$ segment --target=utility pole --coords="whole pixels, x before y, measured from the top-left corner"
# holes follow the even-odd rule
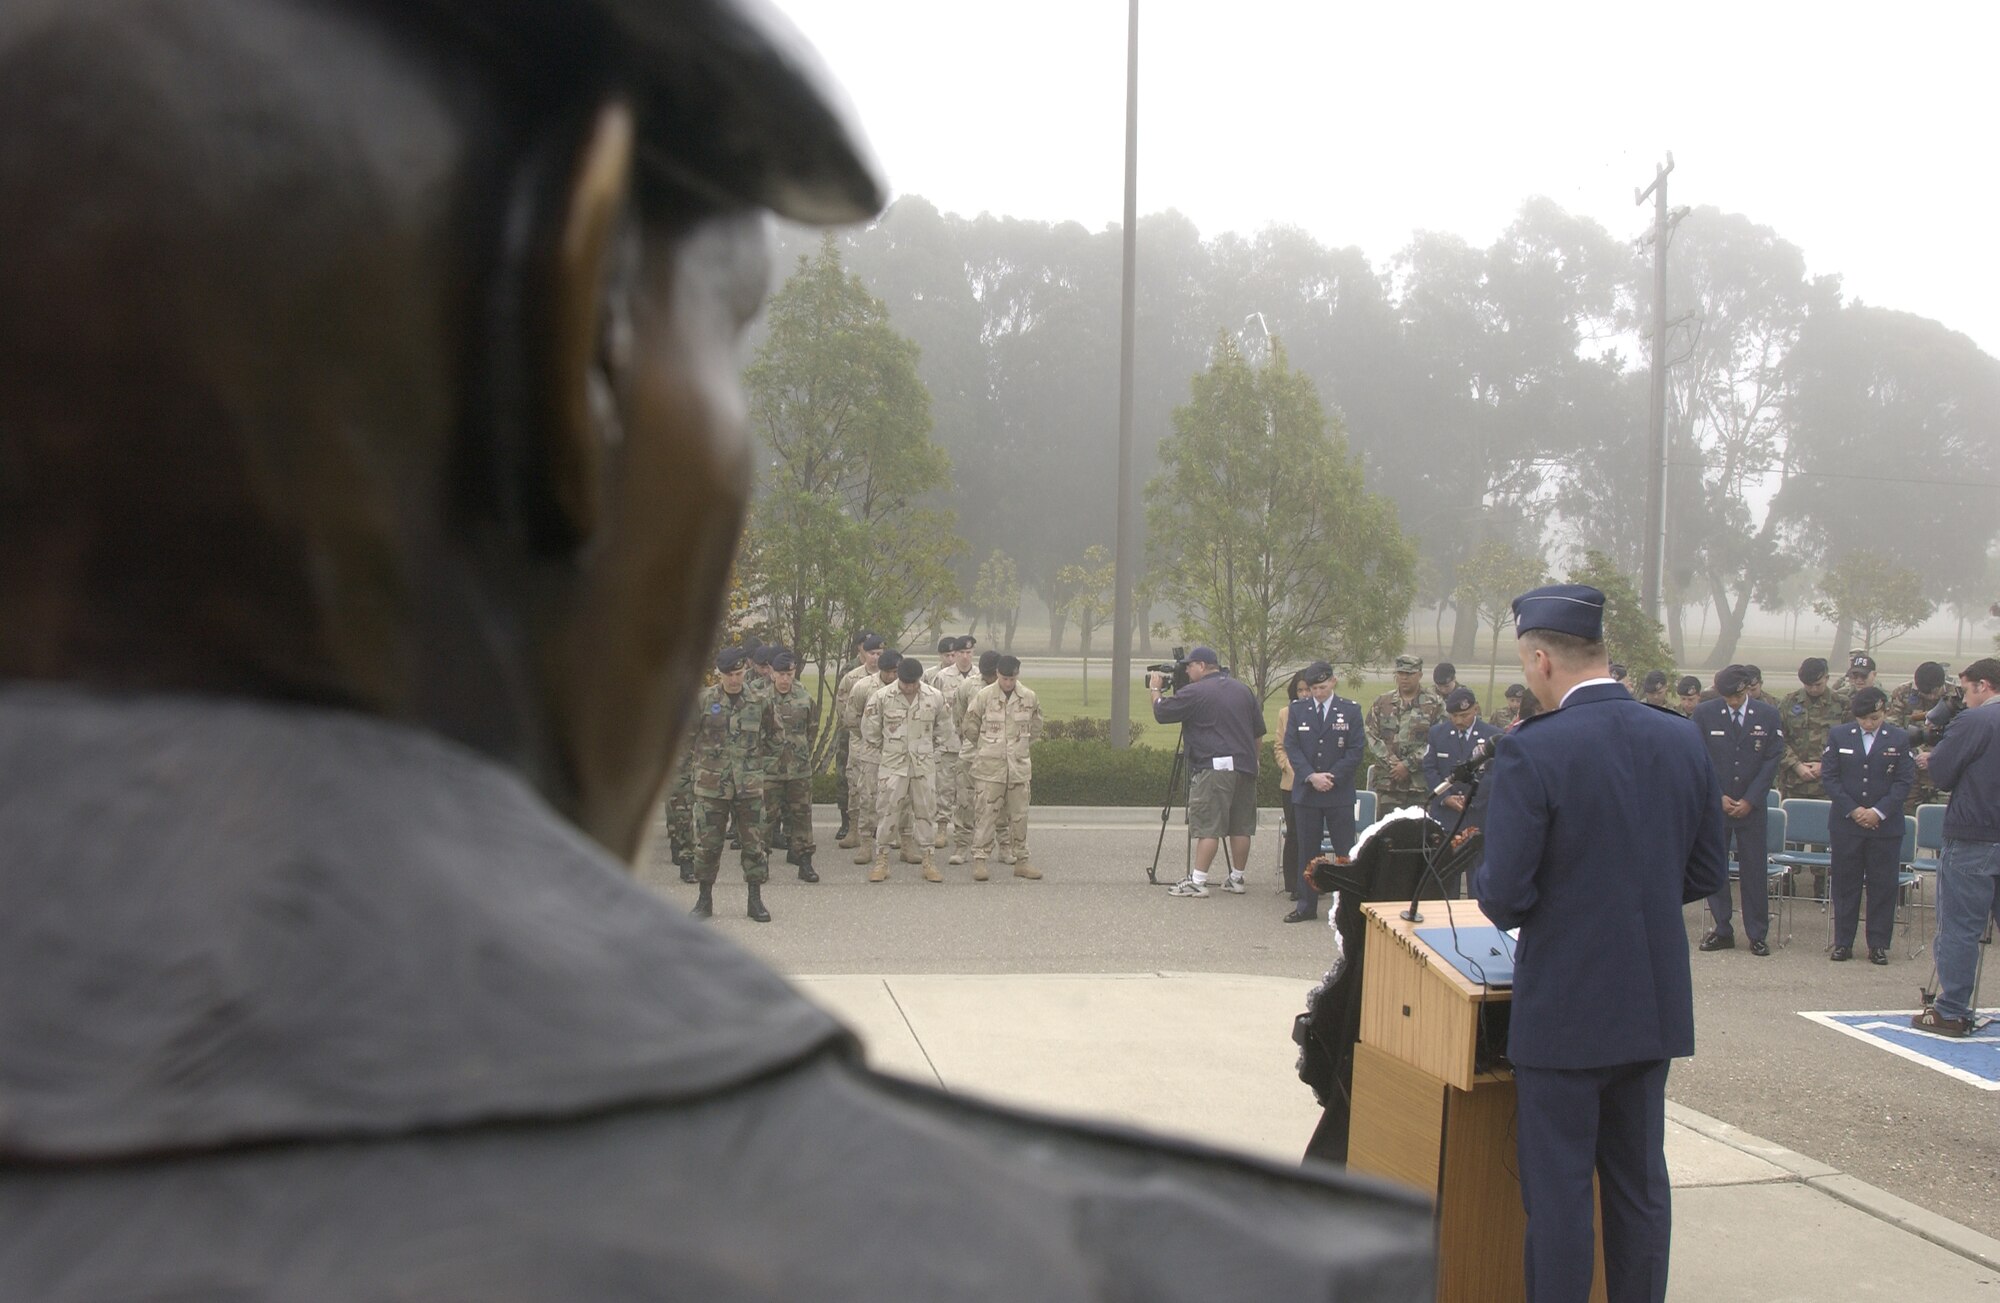
[[[1114,747],[1129,745],[1134,580],[1138,543],[1135,530],[1132,456],[1134,411],[1134,338],[1135,312],[1138,41],[1139,1],[1128,0],[1128,28],[1120,378],[1115,541],[1114,548],[1114,620],[1112,661],[1111,736]]]
[[[1635,188],[1635,205],[1643,204],[1649,196],[1655,200],[1653,328],[1648,431],[1648,470],[1642,554],[1641,601],[1646,614],[1658,620],[1662,612],[1663,574],[1665,561],[1667,440],[1666,431],[1666,374],[1668,189],[1667,180],[1675,165],[1670,150],[1651,185],[1642,191]]]

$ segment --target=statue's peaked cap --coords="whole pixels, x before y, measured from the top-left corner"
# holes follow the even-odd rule
[[[703,191],[769,208],[781,216],[804,223],[831,224],[863,220],[881,211],[886,189],[850,104],[811,44],[768,0],[418,0],[423,8],[525,64],[578,60],[601,63],[603,76],[628,89],[636,101],[641,164]]]

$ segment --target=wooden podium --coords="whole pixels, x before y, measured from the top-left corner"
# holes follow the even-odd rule
[[[1429,901],[1418,906],[1425,922],[1416,925],[1400,918],[1401,903],[1364,904],[1368,933],[1362,973],[1360,1039],[1354,1050],[1348,1167],[1417,1188],[1433,1198],[1438,1212],[1438,1303],[1513,1303],[1524,1298],[1523,1239],[1526,1224],[1516,1172],[1515,1089],[1508,1070],[1476,1071],[1475,1059],[1482,1019],[1511,1001],[1511,989],[1492,990],[1470,980],[1413,934],[1416,928],[1489,925],[1473,901]],[[1601,1236],[1592,1300],[1605,1298]]]

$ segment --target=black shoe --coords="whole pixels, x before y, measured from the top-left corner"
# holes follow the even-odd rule
[[[849,818],[844,814],[835,835],[836,841],[846,838],[851,831]]]
[[[796,865],[799,863],[796,851],[788,851],[786,857],[786,863],[790,865]]]
[[[1750,941],[1749,949],[1752,955],[1760,957],[1769,957],[1770,949],[1766,941],[1760,939]]]
[[[799,861],[798,876],[799,880],[809,883],[818,883],[820,879],[813,866],[812,861],[813,852],[808,851],[803,853],[803,858]]]
[[[684,858],[676,861],[679,868],[680,879],[683,883],[692,884],[696,882],[696,877],[693,860],[689,858]]]
[[[1295,908],[1282,918],[1283,923],[1299,923],[1317,920],[1317,911],[1306,911],[1299,908]]]
[[[1889,952],[1885,949],[1870,949],[1868,953],[1868,960],[1872,965],[1885,966],[1889,963]]]
[[[1843,962],[1851,960],[1853,956],[1852,948],[1848,946],[1834,946],[1829,953],[1829,959],[1833,962]]]
[[[771,921],[771,915],[761,901],[761,893],[759,884],[749,884],[747,890],[747,914],[750,919],[761,923]]]
[[[1733,934],[1726,934],[1710,931],[1703,938],[1699,944],[1698,949],[1703,952],[1710,952],[1735,948],[1735,942]]]
[[[690,916],[698,918],[711,918],[713,914],[712,883],[700,883],[697,901],[690,911]]]

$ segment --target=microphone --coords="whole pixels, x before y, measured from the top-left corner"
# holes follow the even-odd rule
[[[1452,785],[1472,781],[1478,768],[1492,759],[1502,744],[1505,735],[1498,734],[1479,740],[1464,761],[1458,764],[1447,778],[1433,789],[1432,796],[1443,797]]]

